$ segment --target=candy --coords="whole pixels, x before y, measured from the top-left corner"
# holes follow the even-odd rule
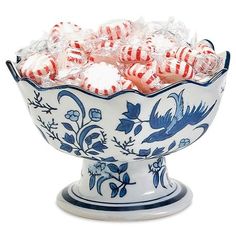
[[[121,79],[121,77],[118,70],[113,66],[103,62],[101,63],[97,63],[93,64],[86,69],[83,73],[84,81],[83,88],[89,91],[99,95],[106,95],[104,96],[110,95],[117,92],[121,90],[122,88],[121,84],[119,82]]]
[[[67,60],[74,63],[81,64],[85,63],[86,59],[86,58],[85,54],[80,51],[80,50],[72,48],[67,48],[66,50],[66,54]]]
[[[197,51],[201,52],[199,53],[208,54],[215,54],[215,52],[212,47],[212,46],[208,41],[204,40],[203,40],[199,42],[198,42],[195,47]]]
[[[122,89],[125,90],[134,89],[138,89],[132,81],[127,79],[122,79],[124,80],[121,80]]]
[[[191,47],[181,47],[177,49],[175,53],[175,58],[178,58],[176,59],[184,61],[193,67],[195,63],[196,63],[198,54],[199,54],[199,52],[195,50],[190,48]]]
[[[124,38],[130,35],[130,34],[132,30],[132,22],[128,20],[115,20],[117,21],[112,21],[104,24],[99,27],[99,31],[98,32],[99,36],[105,36],[110,40],[114,40]]]
[[[144,46],[137,46],[129,45],[125,45],[120,48],[119,55],[119,61],[122,62],[142,62],[144,63],[149,62],[153,60],[151,56],[151,53],[149,48]]]
[[[220,64],[220,61],[218,57],[214,54],[210,54],[212,53],[209,54],[201,55],[201,57],[199,57],[195,65],[195,70],[199,73],[211,75],[215,73],[217,70]]]
[[[54,43],[58,42],[62,37],[68,34],[71,34],[80,31],[81,29],[77,24],[73,24],[70,22],[61,22],[57,24],[55,24],[52,28],[52,29],[50,33],[50,40]]]
[[[20,70],[22,76],[27,77],[31,79],[40,84],[43,76],[49,76],[51,80],[54,80],[57,72],[57,66],[55,61],[53,57],[49,55],[41,53],[37,53],[39,54],[34,54],[21,63]]]
[[[157,65],[157,73],[162,79],[165,83],[171,83],[176,82],[180,80],[187,79],[192,79],[194,75],[194,71],[192,66],[188,64],[184,61],[180,61],[174,58],[168,58],[162,63]]]
[[[161,87],[160,79],[157,75],[153,70],[153,69],[148,67],[145,65],[139,63],[135,63],[126,69],[125,72],[126,78],[132,81],[142,92],[147,93],[153,92],[159,90]]]
[[[109,48],[113,48],[114,46],[114,42],[110,40],[103,40],[100,42],[99,43],[97,46],[97,49]]]
[[[171,19],[166,22],[151,22],[147,23],[142,20],[132,22],[128,20],[117,20],[106,23],[102,25],[95,31],[88,29],[81,29],[78,25],[67,22],[61,22],[53,26],[49,34],[45,36],[40,40],[34,41],[30,46],[18,51],[17,55],[20,62],[16,65],[21,75],[35,81],[43,87],[49,87],[66,84],[76,86],[102,96],[107,96],[122,90],[136,89],[145,94],[153,93],[167,86],[172,83],[182,80],[194,80],[204,84],[215,73],[223,67],[221,57],[216,54],[209,40],[204,40],[197,42],[196,37],[188,43],[187,40],[188,32],[183,24],[182,24]]]

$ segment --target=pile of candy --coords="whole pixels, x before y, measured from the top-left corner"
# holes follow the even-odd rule
[[[188,43],[187,38],[188,32],[185,26],[171,19],[166,22],[154,22],[146,23],[140,20],[135,22],[127,20],[118,20],[106,23],[100,26],[96,32],[91,30],[83,30],[80,26],[67,22],[61,22],[53,26],[50,32],[44,39],[33,42],[29,47],[20,50],[16,55],[22,60],[16,65],[22,77],[26,77],[34,81],[43,87],[48,87],[66,84],[74,85],[94,93],[105,96],[110,95],[122,90],[129,89],[135,89],[147,94],[155,92],[169,84],[182,80],[190,80],[205,81],[220,69],[222,59],[216,55],[209,42],[205,40],[198,42]]]

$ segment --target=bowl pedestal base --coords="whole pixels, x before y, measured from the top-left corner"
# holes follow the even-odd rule
[[[127,163],[123,162],[117,162],[109,163],[100,161],[96,162],[88,160],[83,160],[83,166],[81,175],[81,179],[77,182],[71,184],[62,190],[57,197],[57,205],[65,211],[77,216],[100,220],[114,220],[118,221],[139,220],[154,219],[174,214],[184,209],[191,204],[192,196],[191,190],[180,182],[168,177],[165,159],[166,158],[162,157],[158,159],[137,161]]]

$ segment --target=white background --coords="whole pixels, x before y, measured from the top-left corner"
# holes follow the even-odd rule
[[[236,49],[235,30],[236,15],[233,1],[188,1],[153,1],[149,0],[139,1],[102,1],[79,0],[53,1],[46,0],[34,1],[8,1],[0,1],[0,127],[0,235],[4,236],[13,235],[35,236],[50,235],[142,235],[216,235],[236,235],[236,191],[236,150],[236,130],[235,126],[236,114],[236,85],[235,78],[236,69],[234,55]],[[184,22],[188,28],[198,32],[199,39],[208,38],[214,42],[217,52],[229,50],[232,56],[231,64],[227,79],[227,84],[220,108],[215,120],[205,136],[192,146],[167,158],[170,175],[190,186],[194,194],[193,203],[188,209],[174,216],[152,221],[123,223],[93,221],[75,217],[63,212],[56,206],[55,201],[58,191],[80,177],[81,160],[66,155],[55,150],[44,141],[32,123],[20,93],[4,63],[8,59],[14,60],[14,52],[26,45],[33,39],[37,39],[46,30],[59,21],[71,21],[83,26],[94,27],[103,22],[112,19],[121,18],[136,19],[141,16],[148,20],[166,20],[170,15]]]

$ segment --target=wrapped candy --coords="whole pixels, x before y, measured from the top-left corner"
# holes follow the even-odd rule
[[[142,92],[146,93],[150,93],[158,90],[161,88],[161,84],[160,79],[154,71],[153,69],[145,65],[138,63],[134,63],[136,64],[133,64],[125,70],[125,74],[126,78],[132,81]]]
[[[53,57],[50,55],[42,53],[37,53],[39,54],[33,54],[20,64],[20,72],[23,77],[27,77],[35,81],[41,85],[41,81],[42,77],[49,76],[50,80],[54,80],[57,73],[57,68],[56,63]]]
[[[85,71],[83,71],[82,76],[84,80],[82,87],[87,90],[96,94],[101,95],[106,95],[104,96],[110,95],[117,92],[121,90],[122,88],[121,84],[118,82],[121,80],[121,76],[119,73],[118,69],[115,68],[115,67],[104,62],[100,63],[96,63],[92,64],[85,69]]]
[[[79,31],[82,29],[76,24],[74,24],[70,22],[61,22],[59,23],[54,25],[51,30],[49,40],[55,43],[62,39],[65,35],[74,33]]]
[[[132,22],[128,20],[115,20],[106,23],[100,26],[98,32],[99,36],[107,37],[108,40],[114,40],[124,38],[130,35],[132,30]]]
[[[165,83],[171,83],[176,82],[180,80],[188,79],[192,79],[194,75],[194,70],[192,66],[188,64],[184,61],[180,61],[174,58],[167,58],[162,64],[158,64],[157,67],[157,73],[162,79]]]
[[[144,46],[134,45],[125,45],[120,48],[119,55],[119,61],[127,63],[128,62],[142,62],[146,63],[151,61],[153,60],[151,57],[151,52],[149,48]]]
[[[215,52],[211,44],[208,40],[204,40],[197,42],[196,35],[188,44],[188,31],[184,25],[180,22],[176,22],[171,18],[165,22],[146,22],[141,19],[136,21],[124,20],[116,20],[108,22],[99,26],[97,30],[83,29],[76,24],[68,22],[61,22],[53,26],[48,35],[46,35],[40,40],[32,42],[28,47],[24,48],[17,52],[17,56],[19,59],[17,66],[22,77],[26,77],[41,85],[43,87],[51,87],[65,84],[79,87],[101,96],[107,96],[122,90],[136,89],[145,94],[156,92],[172,83],[184,80],[193,80],[204,83],[215,73],[222,67],[222,60]]]

